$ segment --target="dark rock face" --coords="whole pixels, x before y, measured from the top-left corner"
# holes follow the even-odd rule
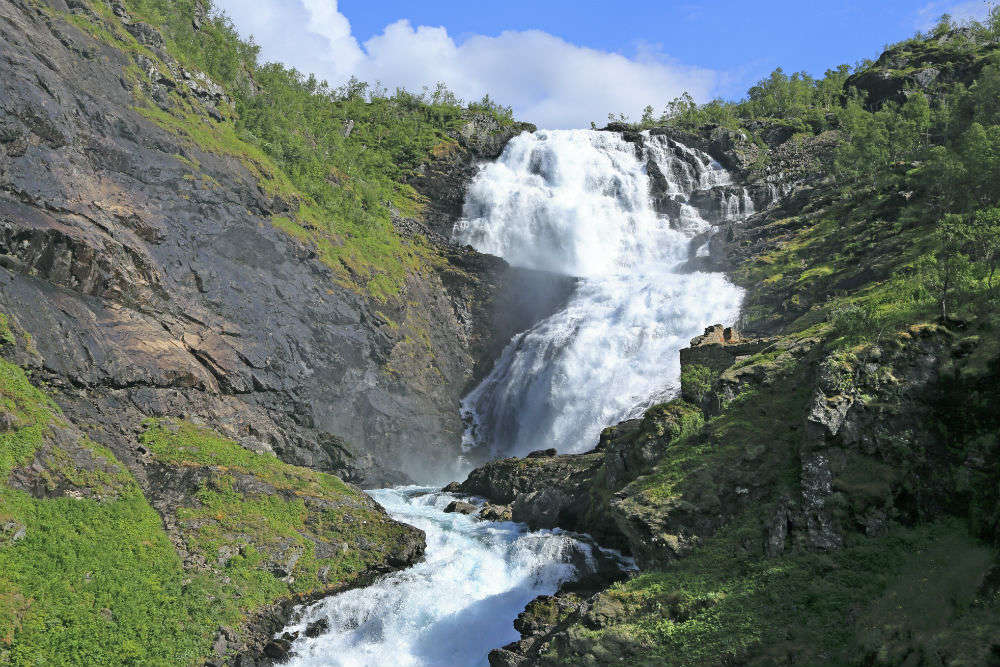
[[[934,98],[959,83],[969,86],[977,78],[998,48],[998,43],[978,44],[976,48],[966,48],[965,44],[973,44],[977,38],[974,32],[963,27],[934,38],[914,43],[902,43],[884,52],[872,66],[849,77],[845,84],[845,90],[856,89],[866,96],[865,104],[871,110],[877,110],[887,103],[904,104],[913,93],[922,92]]]
[[[313,638],[321,635],[329,629],[329,623],[325,617],[309,624],[308,625],[305,631],[305,636],[308,637]]]
[[[274,227],[268,219],[288,206],[264,193],[250,172],[235,160],[201,150],[149,122],[131,108],[135,104],[121,71],[142,63],[85,35],[68,23],[18,1],[0,5],[0,48],[6,56],[0,64],[0,307],[33,336],[38,352],[35,365],[72,420],[94,424],[90,434],[128,462],[139,423],[148,416],[174,416],[206,423],[254,450],[272,450],[286,461],[332,471],[368,486],[442,477],[457,455],[462,428],[456,401],[511,336],[560,300],[569,286],[553,279],[550,302],[495,321],[495,299],[514,300],[523,278],[500,261],[456,248],[445,248],[442,268],[409,282],[393,320],[401,325],[396,331],[364,296],[337,284],[313,251]],[[476,117],[459,135],[461,158],[454,164],[445,159],[427,167],[441,178],[415,183],[430,199],[430,210],[456,212],[476,160],[496,156],[518,127],[502,132]],[[200,103],[210,124],[229,101],[206,76],[178,68],[179,91]],[[128,28],[143,43],[159,50],[163,38],[149,25],[128,21]],[[428,334],[433,362],[406,347],[406,334],[418,330]],[[205,180],[189,178],[191,162],[198,164]],[[407,363],[421,371],[392,373],[386,367],[407,369]]]
[[[479,512],[478,517],[484,520],[501,522],[512,520],[512,511],[510,505],[499,505],[486,503]]]
[[[686,146],[698,149],[710,155],[727,169],[741,176],[748,175],[754,162],[758,157],[759,150],[744,133],[726,128],[714,126],[707,126],[698,133],[693,133],[670,127],[654,128],[649,132],[656,136],[665,136]]]

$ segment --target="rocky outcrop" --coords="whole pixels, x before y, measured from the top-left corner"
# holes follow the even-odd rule
[[[555,450],[540,450],[522,458],[507,458],[494,461],[472,471],[465,481],[449,490],[488,499],[489,503],[480,514],[481,518],[493,520],[512,520],[525,523],[534,528],[561,528],[590,534],[601,544],[634,553],[642,549],[642,541],[629,522],[614,507],[618,499],[615,493],[646,472],[668,452],[672,444],[696,431],[702,423],[702,412],[692,406],[676,401],[652,408],[642,419],[627,421],[604,430],[596,448],[590,453],[574,455],[558,455]]]
[[[528,123],[501,124],[495,116],[481,112],[471,114],[456,132],[452,132],[452,142],[442,143],[435,151],[435,160],[420,167],[409,182],[429,199],[429,206],[424,218],[426,226],[443,239],[450,239],[454,223],[462,214],[466,188],[478,171],[480,164],[484,161],[497,159],[510,139],[524,132],[535,132],[537,127]]]
[[[667,137],[686,146],[700,150],[710,155],[727,169],[743,178],[747,177],[751,172],[755,163],[759,158],[760,150],[752,142],[746,133],[719,126],[707,126],[694,133],[671,127],[661,127],[650,129],[650,135]]]
[[[865,96],[865,105],[872,110],[877,110],[887,103],[904,104],[913,93],[921,92],[932,98],[939,98],[957,84],[971,85],[986,66],[991,62],[1000,45],[996,41],[988,42],[973,29],[962,27],[922,40],[911,40],[895,45],[884,52],[874,64],[852,75],[845,83],[845,90],[856,89]]]
[[[760,352],[776,341],[772,339],[751,339],[745,338],[733,328],[717,324],[707,328],[703,334],[691,340],[690,346],[681,350],[680,355],[682,367],[696,365],[707,367],[716,374],[720,374],[741,359]]]

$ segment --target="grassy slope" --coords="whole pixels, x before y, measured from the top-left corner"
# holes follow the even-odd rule
[[[150,422],[142,440],[154,461],[173,468],[203,471],[201,485],[175,513],[187,552],[208,565],[185,568],[160,519],[130,472],[108,451],[88,441],[65,422],[56,406],[19,367],[0,359],[0,405],[10,427],[0,435],[0,559],[0,665],[194,665],[205,659],[218,626],[239,627],[249,613],[290,595],[337,589],[367,567],[383,567],[408,532],[333,476],[284,464],[273,457],[254,454],[207,430],[180,422]],[[6,482],[14,470],[36,477],[51,497],[38,498]],[[291,547],[299,555],[288,578],[270,569],[275,556],[284,556]]]
[[[954,664],[982,664],[999,627],[996,600],[976,599],[983,571],[991,562],[993,552],[973,539],[959,521],[945,521],[908,529],[898,528],[886,537],[871,539],[857,537],[840,550],[829,554],[804,552],[775,560],[748,553],[743,543],[760,535],[755,516],[736,522],[669,570],[645,573],[602,594],[598,607],[610,608],[616,621],[595,629],[580,625],[570,629],[575,644],[606,648],[624,646],[634,652],[629,664],[657,665],[772,664],[859,664],[861,656],[881,654],[882,664],[904,657],[913,645],[923,645],[930,653],[941,646]],[[558,664],[587,664],[554,651],[548,657]],[[608,661],[612,654],[597,650],[594,657]]]
[[[1000,598],[996,584],[988,584],[990,568],[997,563],[995,549],[978,537],[995,532],[996,500],[993,496],[974,498],[965,510],[909,525],[894,524],[885,535],[873,538],[849,529],[842,549],[822,553],[793,546],[782,556],[768,557],[765,551],[766,526],[782,498],[798,494],[803,420],[811,386],[792,363],[774,374],[775,381],[748,391],[696,433],[674,443],[653,470],[624,489],[612,510],[620,515],[643,516],[647,525],[669,516],[721,517],[732,506],[734,490],[743,489],[750,500],[737,515],[723,519],[720,530],[709,538],[685,542],[665,534],[659,550],[668,547],[680,558],[665,567],[652,569],[597,596],[582,618],[564,619],[565,627],[541,653],[542,664],[579,665],[617,664],[620,658],[635,665],[822,664],[934,664],[933,655],[953,665],[987,665],[1000,632]],[[857,496],[888,496],[899,471],[854,454],[834,483],[837,511],[846,512]],[[968,516],[979,509],[988,519],[969,523]],[[959,507],[967,491],[955,489]],[[983,424],[989,418],[980,413],[970,415]]]
[[[150,664],[189,664],[205,649],[207,619],[196,596],[186,590],[181,562],[162,529],[160,517],[150,507],[132,476],[106,451],[84,442],[119,471],[112,479],[99,479],[68,469],[81,489],[105,489],[105,497],[37,499],[25,492],[0,483],[0,523],[12,522],[26,531],[22,539],[0,541],[0,662],[21,665],[96,664],[124,664],[134,661]],[[5,480],[13,468],[28,464],[62,421],[57,408],[15,365],[0,360],[0,392],[5,410],[13,416],[13,427],[4,434],[0,474]],[[148,623],[154,612],[158,624]]]

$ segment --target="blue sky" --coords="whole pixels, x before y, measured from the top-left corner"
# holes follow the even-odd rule
[[[649,0],[616,4],[593,0],[548,0],[544,2],[517,0],[471,4],[465,0],[443,0],[415,3],[410,0],[340,0],[340,11],[350,19],[356,37],[362,41],[382,31],[387,24],[404,17],[416,25],[445,26],[456,39],[475,34],[495,34],[505,30],[539,29],[578,44],[609,51],[631,53],[642,44],[657,45],[664,54],[680,62],[732,73],[733,94],[742,94],[749,85],[779,65],[790,71],[804,70],[820,76],[827,68],[877,55],[885,44],[904,39],[949,9],[965,15],[986,6],[984,2],[928,2],[924,0],[896,0],[823,2],[781,1],[763,3],[740,0],[666,2]]]
[[[254,34],[268,59],[278,60],[338,83],[353,74],[370,81],[416,89],[443,79],[464,99],[478,98],[485,92],[514,106],[519,116],[549,127],[585,126],[591,119],[600,122],[612,111],[636,116],[647,103],[659,108],[686,89],[701,101],[715,96],[736,97],[775,67],[821,75],[826,68],[878,55],[884,45],[908,37],[946,11],[961,17],[982,16],[989,4],[984,0],[901,0],[820,2],[664,1],[643,0],[616,4],[591,0],[475,2],[451,0],[338,0],[216,0],[245,35]]]

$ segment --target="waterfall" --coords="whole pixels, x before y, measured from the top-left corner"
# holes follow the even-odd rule
[[[499,160],[483,167],[469,188],[463,217],[454,229],[454,240],[506,259],[511,265],[556,272],[580,279],[567,307],[511,340],[490,374],[463,400],[467,448],[485,447],[490,455],[523,455],[533,450],[554,447],[564,454],[589,450],[596,445],[600,431],[610,424],[641,414],[649,406],[677,394],[679,383],[679,350],[708,324],[735,320],[743,294],[721,274],[692,270],[689,260],[708,251],[704,241],[713,220],[734,219],[753,211],[745,190],[734,188],[730,175],[709,156],[661,136],[644,135],[640,146],[626,141],[617,133],[575,130],[526,133],[512,140]]]
[[[735,219],[753,210],[748,196],[712,158],[663,137],[644,135],[641,147],[613,133],[581,131],[544,131],[515,138],[498,161],[483,167],[469,190],[463,220],[455,227],[455,240],[503,257],[512,264],[577,277],[577,287],[564,308],[512,340],[487,378],[463,401],[469,447],[486,447],[491,454],[524,454],[544,446],[572,453],[594,447],[601,429],[677,392],[679,373],[678,350],[707,325],[735,319],[742,293],[720,274],[695,270],[706,262],[713,222]],[[370,492],[395,518],[426,531],[426,561],[388,576],[366,588],[348,591],[300,609],[301,615],[286,631],[296,633],[291,667],[379,667],[387,664],[414,667],[486,667],[488,651],[519,638],[510,621],[536,596],[555,592],[564,581],[600,570],[635,566],[619,554],[594,547],[586,538],[559,531],[529,531],[522,524],[490,522],[443,511],[454,495],[406,486]],[[306,629],[324,619],[329,629],[313,637]]]

